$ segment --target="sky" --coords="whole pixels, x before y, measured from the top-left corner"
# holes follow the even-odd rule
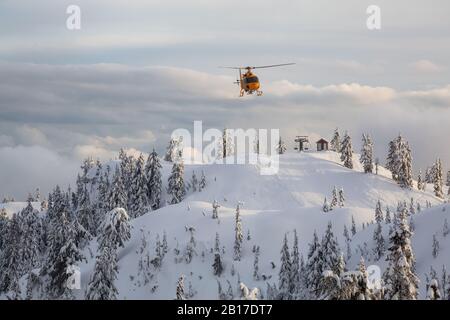
[[[424,169],[438,157],[442,158],[445,169],[450,167],[450,60],[450,3],[445,0],[374,1],[354,0],[279,1],[136,0],[132,1],[42,0],[36,3],[19,0],[1,0],[0,6],[0,196],[9,195],[22,199],[37,186],[46,193],[56,184],[72,184],[82,158],[90,156],[104,160],[113,158],[121,147],[146,152],[154,148],[162,153],[172,131],[177,128],[193,129],[193,120],[202,120],[204,128],[278,128],[291,147],[295,135],[330,138],[336,126],[353,137],[355,151],[359,151],[362,132],[373,135],[376,153],[383,163],[388,141],[400,133],[411,143],[415,170]],[[235,72],[217,67],[277,64],[295,61],[295,66],[258,70],[264,96],[239,98]],[[381,11],[381,30],[369,30],[366,25],[368,5],[378,5]],[[74,4],[81,8],[81,30],[68,30],[66,8]]]

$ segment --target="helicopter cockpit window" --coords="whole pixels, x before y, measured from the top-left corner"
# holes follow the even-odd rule
[[[248,77],[250,78],[246,78],[246,82],[249,83],[255,83],[259,81],[257,77]]]

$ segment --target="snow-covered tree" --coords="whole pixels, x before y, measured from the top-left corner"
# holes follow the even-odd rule
[[[409,228],[407,220],[407,208],[402,208],[395,217],[392,234],[390,236],[387,260],[389,264],[383,276],[383,279],[386,286],[386,290],[385,294],[388,299],[399,300],[407,300],[416,299],[418,295],[418,279],[414,272],[414,256],[411,244],[411,239],[412,233]]]
[[[20,290],[19,281],[21,276],[19,268],[21,261],[20,246],[21,231],[19,217],[15,213],[9,221],[6,228],[4,238],[3,248],[0,254],[0,292],[5,292],[13,294],[13,298],[19,298],[21,293]]]
[[[162,166],[159,158],[154,148],[148,157],[145,169],[147,180],[147,192],[148,202],[150,206],[153,210],[159,209],[161,205],[162,183],[162,176],[161,172]]]
[[[141,230],[140,230],[142,234],[141,239],[141,244],[139,248],[136,253],[139,255],[138,270],[139,284],[141,280],[143,285],[147,285],[151,280],[153,278],[153,274],[151,266],[151,260],[149,251],[149,247],[147,235],[142,228]]]
[[[306,275],[305,279],[307,288],[312,296],[316,297],[319,293],[318,291],[322,276],[323,271],[323,267],[321,246],[316,232],[314,230],[313,241],[309,245],[306,267]]]
[[[124,247],[126,242],[130,239],[131,235],[128,213],[122,208],[116,208],[107,213],[107,214],[101,228],[102,231],[98,239],[100,251],[103,247],[107,247],[115,250],[120,247]]]
[[[417,181],[417,189],[420,191],[424,191],[425,189],[425,182],[422,177],[422,172],[423,171],[419,170]]]
[[[190,234],[190,239],[186,247],[184,254],[184,258],[187,264],[188,263],[189,264],[192,260],[195,255],[197,255],[196,248],[196,241],[194,235],[194,233],[195,229],[191,227],[188,230]]]
[[[356,233],[356,224],[353,216],[352,214],[351,225],[351,231],[353,237]]]
[[[87,188],[86,184],[83,184],[78,192],[77,199],[77,218],[79,222],[83,227],[87,231],[92,234],[96,234],[97,230],[96,211],[94,206],[91,202],[90,197],[90,193]]]
[[[291,257],[292,259],[290,271],[290,292],[293,299],[295,300],[299,299],[302,292],[302,284],[300,272],[301,272],[300,267],[300,257],[298,243],[298,239],[297,232],[298,231],[294,230],[294,242]]]
[[[240,261],[242,252],[241,253],[242,249],[243,235],[242,224],[240,214],[240,204],[239,202],[236,209],[235,218],[235,235],[234,248],[234,252],[233,259],[236,261]]]
[[[20,264],[17,266],[22,274],[27,273],[39,265],[39,240],[41,236],[42,229],[40,217],[38,215],[38,211],[33,208],[32,203],[33,198],[30,196],[28,199],[27,206],[21,211],[17,217],[19,220],[21,232],[20,247]]]
[[[330,143],[330,148],[332,151],[339,152],[341,151],[341,141],[339,132],[338,128],[336,128],[332,139]]]
[[[385,242],[384,238],[382,234],[382,227],[381,222],[382,221],[378,222],[374,231],[373,238],[374,243],[375,247],[374,247],[373,251],[375,258],[376,261],[380,260],[380,259],[383,255],[385,251]]]
[[[3,248],[3,244],[5,243],[6,239],[7,230],[8,222],[9,219],[8,218],[7,213],[5,208],[1,208],[0,211],[0,252],[1,252]]]
[[[450,233],[450,229],[448,224],[448,220],[446,219],[444,220],[443,231],[443,237],[445,237]]]
[[[177,282],[176,293],[176,300],[184,300],[188,299],[186,297],[184,285],[184,275],[181,275],[178,280]]]
[[[440,300],[441,298],[441,294],[439,288],[438,280],[433,278],[428,285],[427,298],[427,300]]]
[[[166,153],[164,157],[164,160],[170,162],[177,162],[181,160],[180,157],[182,150],[182,138],[180,137],[172,137],[169,142]]]
[[[223,267],[221,256],[220,247],[220,242],[219,235],[216,231],[215,245],[214,250],[214,257],[213,270],[213,274],[219,276],[222,274],[224,268]]]
[[[290,291],[291,285],[290,281],[291,279],[291,260],[287,240],[287,235],[284,236],[283,245],[281,251],[281,256],[279,276],[279,281],[278,288],[279,294],[278,298],[281,300],[291,300],[291,289]]]
[[[432,254],[433,258],[436,258],[438,256],[440,248],[440,244],[438,240],[437,239],[436,235],[433,235],[432,248]]]
[[[341,208],[345,206],[345,197],[343,188],[342,187],[339,191],[338,196],[339,207],[341,207]]]
[[[400,186],[404,188],[412,188],[413,184],[412,175],[412,159],[411,150],[407,141],[400,135],[396,139],[390,142],[389,147],[389,151],[387,163],[386,167],[392,172],[393,179],[397,181]]]
[[[100,249],[100,254],[97,256],[93,272],[90,279],[85,296],[87,300],[117,300],[118,291],[114,283],[117,278],[118,272],[116,248],[105,246]]]
[[[353,169],[353,151],[352,147],[351,138],[348,134],[347,132],[346,132],[343,139],[341,148],[340,153],[341,151],[341,158],[340,158],[343,163],[344,166],[350,169]]]
[[[363,134],[362,139],[363,144],[360,157],[360,161],[363,166],[365,174],[366,173],[372,173],[373,171],[373,143],[371,137],[367,134]]]
[[[220,206],[216,200],[214,200],[212,204],[213,209],[212,218],[214,219],[218,219],[218,210],[220,207]]]
[[[444,197],[443,188],[443,175],[442,164],[440,159],[437,159],[435,163],[433,173],[434,173],[433,177],[434,191],[436,197],[442,198]]]
[[[171,174],[168,181],[168,186],[167,190],[168,194],[172,197],[170,203],[172,204],[176,204],[182,201],[186,194],[186,189],[184,181],[184,166],[183,162],[175,162],[173,165]]]
[[[351,239],[346,225],[344,225],[344,230],[343,234],[346,242],[346,257],[348,261],[350,259],[352,254],[351,249],[350,242],[351,244]]]
[[[337,207],[339,203],[338,196],[338,192],[336,186],[334,186],[332,193],[332,199],[330,204],[330,208],[331,210],[336,207]]]
[[[204,173],[202,169],[201,176],[201,178],[199,183],[199,187],[198,189],[200,193],[204,188],[205,190],[205,188],[207,184],[206,178]]]
[[[229,130],[225,128],[222,133],[222,137],[219,142],[218,149],[218,158],[221,159],[225,158],[232,155],[234,151],[233,138]]]
[[[239,285],[240,290],[241,294],[241,299],[244,300],[258,300],[259,293],[259,289],[258,288],[254,288],[251,290],[249,290],[247,286],[244,283],[240,282]]]
[[[329,212],[330,210],[330,206],[328,202],[327,197],[324,198],[324,203],[322,207],[323,212]]]
[[[124,181],[122,179],[122,175],[119,168],[117,166],[114,174],[112,183],[110,187],[110,191],[108,197],[108,210],[106,211],[112,210],[116,208],[122,208],[127,209],[128,199],[127,193],[125,189]]]
[[[253,278],[255,281],[259,281],[260,280],[259,267],[259,261],[260,249],[258,245],[255,249],[254,257],[253,270]]]
[[[338,266],[340,255],[341,255],[339,245],[337,239],[334,235],[332,229],[332,224],[333,223],[329,222],[321,243],[322,263],[323,270],[332,270],[336,273],[338,273]]]
[[[375,220],[378,224],[379,223],[383,222],[384,218],[383,216],[383,212],[381,206],[381,202],[382,201],[378,200],[376,205],[375,214]]]
[[[277,143],[276,150],[279,155],[280,153],[280,155],[285,153],[287,149],[287,148],[284,142],[283,143],[281,136],[279,139],[278,145]]]
[[[198,189],[198,181],[197,177],[195,173],[195,170],[194,172],[193,170],[191,179],[190,184],[189,184],[192,189],[193,192],[196,192]]]
[[[385,221],[387,224],[391,223],[392,219],[391,221],[391,216],[389,207],[387,206],[386,208]]]
[[[148,185],[145,167],[145,159],[141,153],[136,162],[134,167],[134,171],[132,174],[131,187],[132,191],[131,196],[129,210],[132,217],[137,217],[141,216],[146,212],[149,201],[148,195],[149,193],[147,189]]]

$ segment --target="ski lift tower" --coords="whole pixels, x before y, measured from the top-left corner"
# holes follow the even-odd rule
[[[298,151],[298,152],[310,150],[309,149],[310,144],[308,136],[296,136],[295,142],[298,143],[298,147],[293,148]]]

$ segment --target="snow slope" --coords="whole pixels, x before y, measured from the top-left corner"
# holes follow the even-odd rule
[[[253,257],[252,248],[255,244],[260,246],[259,273],[272,278],[267,281],[273,283],[278,281],[280,251],[284,235],[287,231],[291,247],[293,229],[297,229],[300,251],[305,255],[315,229],[320,237],[330,220],[344,252],[346,247],[342,234],[344,225],[350,226],[352,215],[356,220],[357,230],[361,230],[361,224],[373,221],[376,202],[379,199],[394,210],[398,201],[410,201],[411,197],[425,208],[426,200],[437,206],[443,202],[433,196],[431,186],[424,192],[400,189],[389,177],[389,172],[380,167],[380,175],[362,173],[360,164],[355,160],[355,171],[344,168],[339,162],[338,155],[333,152],[310,152],[281,155],[278,175],[261,176],[257,167],[253,165],[186,165],[185,180],[189,179],[194,169],[198,177],[202,169],[208,180],[207,188],[201,192],[190,193],[182,203],[161,208],[132,221],[132,238],[119,253],[119,278],[117,282],[120,299],[174,299],[176,282],[181,273],[186,276],[185,283],[186,291],[190,282],[196,293],[192,299],[217,299],[217,279],[221,282],[223,289],[227,289],[226,279],[230,281],[237,295],[238,278],[250,287],[259,287],[265,291],[266,281],[253,281]],[[150,253],[154,253],[156,235],[167,233],[169,252],[164,259],[162,269],[156,272],[153,281],[145,287],[135,286],[139,257],[137,251],[140,245],[141,229],[150,233]],[[417,233],[414,239],[419,269],[423,274],[422,265],[427,269],[430,261],[432,233],[442,226],[442,219],[449,211],[442,212],[442,207],[437,207],[417,215]],[[241,213],[244,235],[250,230],[251,240],[244,239],[243,258],[238,262],[233,261],[234,213],[238,200],[243,202]],[[182,252],[190,238],[185,226],[194,226],[197,243],[197,255],[190,264],[176,263],[173,250],[177,245]],[[212,272],[213,254],[209,251],[214,245],[216,231],[220,236],[221,245],[225,247],[224,265],[226,269],[220,278],[215,277]],[[324,214],[322,207],[325,195],[330,198],[333,186],[344,189],[346,200],[345,206]],[[81,264],[82,278],[82,289],[76,292],[77,298],[82,298],[95,261],[96,247],[95,239],[85,253],[88,257],[88,264]],[[353,246],[372,238],[372,226],[354,236]],[[443,248],[442,258],[437,264],[447,263],[447,267],[450,271],[449,258],[446,262],[444,257],[450,257],[448,238]],[[213,200],[220,202],[219,221],[211,218]],[[163,169],[165,182],[170,171],[170,164],[165,163]],[[235,276],[230,275],[232,263],[236,272]],[[350,267],[355,265],[359,258],[350,262]],[[152,286],[157,286],[156,292],[151,292]],[[271,260],[277,265],[271,268]]]

